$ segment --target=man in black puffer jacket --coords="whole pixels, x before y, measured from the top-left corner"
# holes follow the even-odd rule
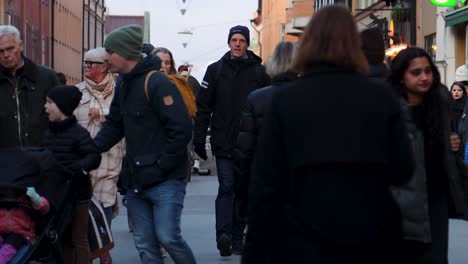
[[[261,58],[247,49],[249,45],[249,29],[244,26],[235,26],[229,31],[228,42],[230,49],[219,61],[209,65],[202,83],[197,99],[197,113],[195,121],[194,140],[194,151],[202,159],[207,159],[205,145],[208,127],[211,123],[211,137],[210,141],[213,154],[216,158],[216,165],[218,173],[219,188],[216,200],[216,233],[217,245],[221,256],[228,256],[232,254],[242,254],[243,246],[243,229],[239,221],[232,221],[237,218],[234,208],[234,188],[235,184],[233,151],[239,131],[241,112],[245,105],[248,94],[257,89],[269,85],[269,78],[261,64]]]
[[[92,195],[91,182],[88,172],[99,167],[101,157],[96,146],[92,140],[88,131],[78,124],[73,112],[80,102],[82,94],[76,86],[69,86],[61,85],[53,88],[48,92],[45,107],[45,112],[47,113],[49,121],[49,128],[45,134],[44,145],[50,150],[61,165],[73,173],[71,188],[74,195],[75,208],[71,225],[67,229],[64,241],[64,258],[65,263],[88,263],[89,249],[87,234],[89,201]]]
[[[106,152],[124,137],[127,143],[126,152],[118,185],[127,192],[127,203],[133,225],[135,245],[139,253],[142,263],[164,263],[159,250],[160,244],[165,248],[176,264],[195,264],[195,259],[191,250],[181,235],[180,226],[182,210],[186,191],[188,156],[187,146],[192,134],[192,124],[182,97],[176,86],[160,72],[153,55],[142,57],[143,35],[141,26],[132,25],[113,30],[106,39],[104,45],[108,54],[106,58],[112,72],[122,75],[121,85],[117,88],[105,123],[94,139],[101,152]],[[147,78],[150,71],[156,72]]]

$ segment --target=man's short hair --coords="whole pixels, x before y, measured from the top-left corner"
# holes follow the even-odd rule
[[[6,35],[10,35],[14,36],[16,40],[18,43],[21,42],[20,34],[19,30],[15,27],[11,25],[0,25],[0,38],[6,36]]]

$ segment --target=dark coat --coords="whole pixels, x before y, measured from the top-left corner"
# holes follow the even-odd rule
[[[379,255],[376,247],[392,236],[398,236],[399,215],[390,192],[390,184],[404,184],[410,179],[413,169],[412,156],[408,137],[398,101],[385,83],[370,79],[349,69],[328,65],[309,68],[302,78],[274,90],[270,113],[265,119],[252,169],[253,180],[250,192],[247,239],[252,243],[244,263],[286,263],[292,258],[299,261],[292,263],[345,263],[345,256],[340,254],[340,248],[357,246],[362,249],[369,249],[366,255]],[[334,245],[339,261],[322,262],[317,248],[326,248],[328,244]],[[390,247],[376,259],[381,263],[392,262],[385,257],[394,255]],[[319,255],[310,257],[309,252],[314,252]],[[272,258],[268,261],[264,261],[267,255]],[[281,262],[284,256],[288,261]],[[290,245],[285,250],[284,245]]]
[[[48,122],[44,107],[49,89],[59,84],[55,71],[48,68],[34,63],[23,56],[24,62],[24,66],[18,70],[15,77],[8,71],[0,66],[0,103],[1,107],[0,116],[0,147],[31,146],[41,146],[44,135]],[[18,98],[16,92],[17,88],[19,92]]]
[[[192,91],[196,99],[198,96],[198,94],[200,90],[200,84],[196,78],[190,75],[187,80],[189,84],[192,89]]]
[[[251,166],[262,125],[264,116],[265,116],[271,102],[273,88],[284,84],[297,78],[297,74],[291,73],[285,73],[272,79],[272,85],[254,91],[248,96],[246,106],[242,114],[240,125],[240,131],[238,137],[236,146],[234,151],[235,155],[236,175],[236,198],[240,203],[240,211],[242,216],[246,216],[248,200],[248,190],[251,177]]]
[[[426,123],[427,117],[426,109],[422,106],[407,107],[406,102],[402,102],[402,108],[406,116],[406,120],[416,164],[414,174],[411,180],[407,184],[393,188],[394,197],[398,204],[402,215],[403,238],[406,240],[422,242],[427,244],[423,255],[433,263],[447,263],[448,247],[448,234],[449,218],[459,218],[466,219],[466,207],[464,202],[463,185],[463,180],[456,164],[456,153],[452,152],[449,142],[450,128],[448,112],[442,113],[442,120],[446,121],[443,125],[442,145],[434,147],[429,145],[430,140]],[[448,102],[444,102],[443,110],[448,110]]]
[[[152,75],[148,84],[149,99],[145,96],[144,85],[147,72],[159,69],[150,55],[138,62],[131,72],[122,75],[122,83],[116,90],[106,121],[96,136],[95,141],[101,152],[106,152],[125,136],[126,142],[126,154],[118,184],[123,190],[133,189],[139,191],[170,179],[183,179],[187,177],[188,158],[187,145],[192,135],[192,122],[188,115],[187,109],[181,95],[176,87],[169,79],[159,72]]]
[[[49,123],[49,129],[45,132],[44,146],[52,152],[59,163],[67,169],[73,172],[72,185],[78,200],[86,200],[90,199],[92,194],[90,177],[88,173],[92,170],[98,168],[101,160],[101,156],[88,131],[77,123],[75,116],[71,116],[63,121]]]
[[[197,99],[197,114],[195,119],[194,144],[205,144],[208,126],[211,125],[211,136],[210,141],[213,154],[216,156],[232,158],[233,150],[237,140],[237,136],[239,132],[239,128],[241,113],[245,106],[248,94],[257,89],[268,85],[270,81],[261,63],[261,58],[256,55],[251,51],[247,51],[248,58],[240,60],[231,58],[230,52],[228,52],[218,61],[209,65],[201,85],[202,88],[199,93]]]
[[[385,81],[389,77],[390,73],[390,71],[387,65],[383,63],[378,63],[380,64],[369,64],[369,70],[368,77],[378,79]]]

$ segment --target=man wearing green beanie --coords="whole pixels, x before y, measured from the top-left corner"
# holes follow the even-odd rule
[[[186,191],[188,159],[187,145],[192,136],[192,123],[181,95],[175,85],[160,72],[160,59],[151,55],[144,57],[141,53],[143,42],[142,28],[137,25],[130,25],[112,31],[105,40],[104,44],[107,54],[105,59],[111,72],[121,74],[121,84],[116,88],[114,97],[105,122],[94,140],[101,152],[106,152],[123,138],[126,138],[126,154],[117,186],[126,191],[127,205],[133,225],[134,242],[143,263],[164,263],[159,248],[163,246],[176,264],[196,264],[194,256],[190,248],[182,237],[180,229],[182,209]],[[145,89],[147,75],[149,78]]]
[[[109,34],[105,40],[104,45],[105,49],[111,50],[123,57],[130,60],[138,61],[141,57],[141,52],[143,45],[143,30],[141,26],[137,25],[129,25],[117,29],[113,31]]]

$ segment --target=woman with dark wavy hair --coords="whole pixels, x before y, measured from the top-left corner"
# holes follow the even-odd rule
[[[449,139],[450,135],[449,100],[447,93],[441,85],[439,72],[429,55],[421,48],[412,47],[401,51],[392,62],[389,80],[394,90],[400,95],[402,107],[407,115],[407,125],[412,143],[416,165],[412,180],[402,187],[394,188],[393,193],[402,213],[403,239],[402,247],[403,253],[403,259],[400,263],[448,263],[447,257],[448,251],[448,222],[449,216],[464,216],[463,196],[461,190],[461,183],[457,178],[454,153],[450,149]]]
[[[251,241],[250,254],[243,259],[243,263],[325,263],[394,264],[398,255],[394,250],[400,236],[399,228],[400,218],[390,191],[391,184],[404,184],[410,179],[412,172],[412,159],[409,141],[398,101],[387,84],[378,80],[372,80],[366,76],[368,65],[362,50],[356,24],[349,10],[338,6],[321,8],[312,18],[305,30],[293,59],[293,68],[303,74],[299,78],[273,90],[270,106],[263,121],[252,169],[249,197],[247,240]]]

